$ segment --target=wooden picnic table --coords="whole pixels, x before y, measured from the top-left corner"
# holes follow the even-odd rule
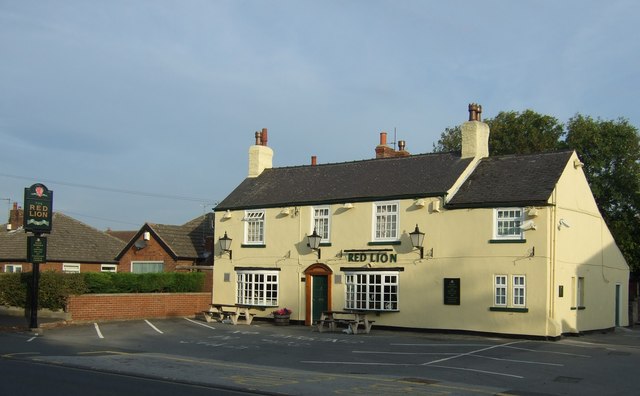
[[[226,304],[212,303],[208,311],[204,311],[204,316],[206,321],[209,322],[216,320],[220,322],[227,320],[234,325],[238,324],[239,317],[242,317],[244,321],[240,323],[250,325],[255,315],[254,313],[250,312],[250,309],[255,307],[250,305],[236,304]]]
[[[368,319],[368,314],[366,311],[346,310],[337,311],[331,310],[322,312],[320,319],[317,323],[318,332],[322,332],[327,329],[330,331],[337,331],[337,324],[345,324],[348,330],[347,331],[353,334],[358,334],[358,328],[362,325],[364,333],[368,334],[370,331],[374,322]]]

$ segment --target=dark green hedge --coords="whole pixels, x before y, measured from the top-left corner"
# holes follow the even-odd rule
[[[39,307],[54,310],[64,309],[68,295],[88,294],[129,293],[166,293],[199,292],[203,291],[205,279],[205,273],[200,272],[184,273],[153,273],[143,274],[121,273],[92,273],[68,274],[50,271],[40,273],[39,286]],[[32,273],[12,273],[0,274],[0,305],[26,307],[30,305],[30,290],[32,282]]]

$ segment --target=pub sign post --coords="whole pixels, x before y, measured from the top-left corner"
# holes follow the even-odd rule
[[[51,232],[53,212],[52,208],[53,196],[53,191],[49,190],[44,184],[36,183],[24,190],[24,220],[23,227],[25,231],[35,234],[27,238],[27,256],[33,267],[32,272],[32,280],[30,310],[30,329],[38,329],[38,324],[37,314],[38,308],[39,278],[39,264],[46,261],[47,240],[42,234]]]

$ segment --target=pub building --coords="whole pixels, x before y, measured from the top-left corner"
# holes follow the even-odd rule
[[[249,174],[215,209],[215,226],[214,303],[250,306],[258,318],[269,318],[273,310],[285,307],[292,310],[291,320],[312,326],[326,310],[354,310],[366,312],[376,327],[463,331],[553,338],[568,334],[628,325],[627,309],[629,269],[598,210],[576,153],[571,151],[490,157],[488,148],[489,126],[481,120],[482,107],[471,103],[468,120],[462,124],[462,151],[410,155],[404,142],[398,142],[398,149],[387,144],[387,133],[381,132],[374,159],[319,165],[315,155],[308,166],[273,167],[273,150],[269,147],[267,129],[255,133],[255,144],[249,147]]]

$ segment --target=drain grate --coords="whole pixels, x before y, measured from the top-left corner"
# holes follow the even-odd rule
[[[406,382],[423,384],[430,385],[438,383],[438,381],[425,379],[419,378],[402,378],[397,381],[404,382]]]
[[[612,351],[608,353],[608,355],[613,356],[629,356],[632,354],[629,352],[616,351]]]
[[[556,377],[553,381],[555,382],[568,383],[577,383],[581,381],[583,379],[582,378],[563,376],[558,376],[560,377]]]

